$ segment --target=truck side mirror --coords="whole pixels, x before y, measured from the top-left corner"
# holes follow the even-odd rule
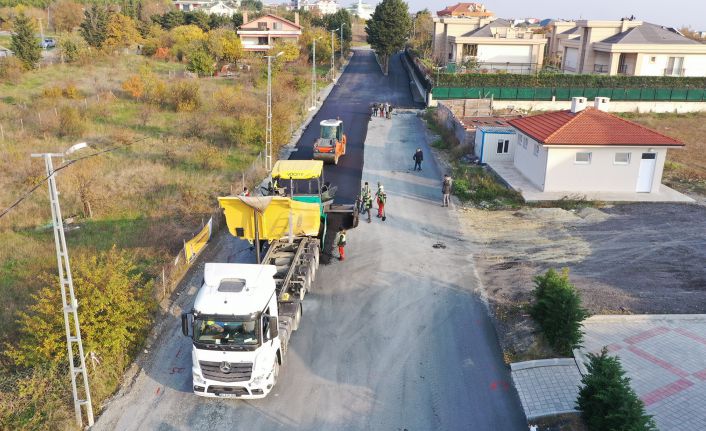
[[[278,335],[278,321],[277,317],[273,316],[271,316],[267,319],[269,319],[269,329],[270,335],[269,339],[273,339],[277,337]]]
[[[181,322],[182,332],[184,336],[191,337],[192,333],[191,328],[192,330],[193,315],[190,313],[183,313],[181,316]]]

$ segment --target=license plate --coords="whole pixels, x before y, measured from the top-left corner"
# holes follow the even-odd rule
[[[239,398],[239,396],[235,394],[219,394],[218,397],[223,398]]]

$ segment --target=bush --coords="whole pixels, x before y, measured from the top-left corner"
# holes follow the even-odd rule
[[[73,33],[61,35],[58,44],[58,50],[63,60],[69,63],[76,62],[88,57],[89,53],[89,47],[85,40],[77,34]]]
[[[580,295],[574,286],[569,282],[568,273],[566,269],[560,274],[553,269],[549,269],[546,274],[534,277],[535,288],[532,293],[535,301],[530,310],[530,314],[538,324],[549,342],[559,354],[570,355],[573,348],[577,347],[583,338],[582,322],[588,315],[587,311],[581,307]]]
[[[123,82],[121,86],[123,90],[130,94],[132,98],[139,100],[143,95],[145,91],[145,85],[140,76],[141,75],[131,75],[127,80]]]
[[[79,137],[85,133],[86,129],[86,124],[80,113],[76,108],[69,106],[65,106],[59,109],[58,116],[59,121],[56,133],[59,137]]]
[[[652,418],[645,411],[644,404],[630,386],[630,379],[626,377],[618,358],[607,355],[607,349],[603,348],[600,355],[588,354],[589,361],[586,365],[588,372],[582,379],[583,386],[580,390],[576,404],[577,409],[581,411],[581,415],[589,430],[593,431],[614,430],[644,431],[657,431],[656,426]]]
[[[47,98],[55,99],[61,97],[63,93],[63,91],[60,87],[56,86],[51,86],[43,89],[42,95]]]
[[[73,84],[67,84],[63,90],[63,96],[68,99],[78,99],[81,97],[81,93],[79,89]]]
[[[13,56],[7,57],[0,58],[0,80],[6,81],[14,83],[18,82],[25,70],[24,65],[18,58]]]
[[[215,71],[215,62],[209,53],[202,49],[198,49],[188,54],[188,59],[187,70],[196,73],[200,76],[212,76]]]
[[[197,82],[183,80],[172,84],[169,88],[169,95],[171,100],[171,104],[177,112],[191,112],[197,110],[201,105],[201,98],[199,86]]]

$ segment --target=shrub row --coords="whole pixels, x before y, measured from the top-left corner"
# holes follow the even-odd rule
[[[706,88],[706,77],[678,77],[656,76],[628,76],[620,75],[614,76],[586,74],[575,75],[559,73],[542,73],[534,75],[514,74],[457,74],[441,73],[436,86],[459,87],[534,87],[547,88],[554,87],[577,88],[581,87],[596,88]]]

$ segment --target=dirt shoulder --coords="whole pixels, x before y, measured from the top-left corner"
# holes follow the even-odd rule
[[[529,303],[533,277],[551,268],[569,268],[571,279],[581,293],[584,305],[592,314],[662,314],[703,313],[706,307],[706,268],[703,263],[706,258],[706,207],[698,205],[654,204],[629,204],[569,211],[556,208],[525,208],[515,211],[491,211],[468,208],[461,209],[464,228],[476,246],[475,261],[493,313],[506,360],[519,360],[551,354],[535,336],[536,331],[523,306]]]

